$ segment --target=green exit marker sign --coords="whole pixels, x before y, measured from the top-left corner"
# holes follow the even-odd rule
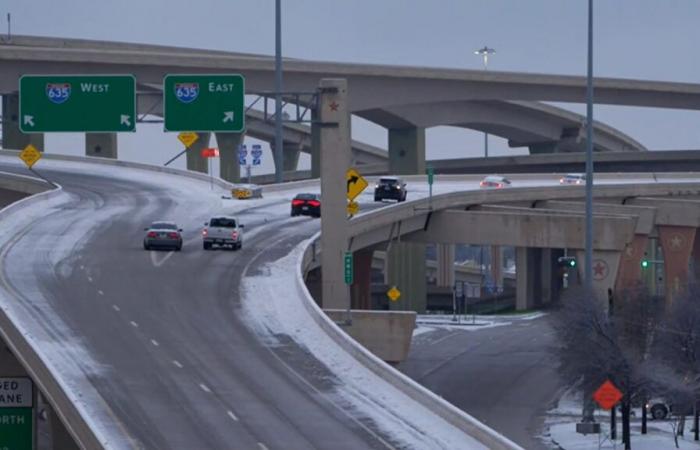
[[[353,283],[353,252],[344,252],[344,278],[345,284],[350,285]]]
[[[53,75],[49,76],[39,75],[25,75],[20,78],[19,107],[19,128],[24,133],[63,132],[135,132],[136,104],[135,78],[131,75]]]
[[[244,97],[245,89],[243,76],[236,74],[193,75],[183,74],[168,74],[164,79],[163,87],[164,125],[165,131],[214,132],[235,132],[239,133],[245,131],[245,120]]]

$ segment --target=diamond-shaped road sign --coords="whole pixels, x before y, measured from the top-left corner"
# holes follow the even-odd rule
[[[199,134],[192,132],[182,132],[178,134],[178,138],[183,144],[187,148],[191,147],[199,138]]]
[[[393,286],[388,290],[386,294],[389,298],[392,301],[396,301],[400,298],[401,294],[400,290],[395,286]]]
[[[348,200],[352,201],[369,185],[365,178],[362,177],[356,169],[350,168],[346,173],[346,191]]]
[[[29,144],[20,152],[19,157],[24,161],[26,165],[30,168],[42,157],[41,153],[31,144]]]
[[[611,381],[607,380],[593,393],[593,398],[603,409],[608,410],[612,408],[623,398],[623,394]]]
[[[356,201],[352,201],[347,204],[347,213],[351,216],[352,216],[356,215],[359,211],[359,205]]]

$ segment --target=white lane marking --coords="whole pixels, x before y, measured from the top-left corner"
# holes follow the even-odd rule
[[[137,323],[134,321],[130,321],[130,323],[133,327],[137,328],[138,327],[138,323]]]
[[[160,252],[150,251],[150,255],[151,261],[154,267],[159,267],[165,263],[174,253],[173,251],[168,252],[159,262],[158,259],[157,254]]]
[[[172,361],[175,366],[181,369],[184,367],[179,361],[175,360]]]
[[[93,278],[90,276],[87,277],[89,282],[91,283],[93,282]]]
[[[269,450],[263,443],[259,442],[258,441],[258,445],[261,450]]]
[[[115,304],[112,305],[112,306],[115,311],[119,312],[120,310],[119,306]]]
[[[201,383],[200,382],[199,386],[204,392],[211,393],[212,391],[205,385]]]
[[[158,347],[156,346],[159,346],[159,344],[156,340],[152,339],[151,338],[151,342],[154,346]]]
[[[98,294],[102,296],[104,296],[104,292],[102,290],[98,290]]]
[[[240,420],[238,418],[232,411],[228,410],[227,413],[227,414],[232,420],[236,421]]]

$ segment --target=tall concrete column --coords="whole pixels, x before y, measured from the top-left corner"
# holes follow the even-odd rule
[[[31,144],[40,151],[44,151],[44,135],[40,133],[25,134],[20,131],[19,126],[19,96],[16,94],[7,94],[2,96],[2,145],[3,149],[20,150],[24,149],[27,145]]]
[[[622,251],[614,251],[594,250],[592,263],[593,287],[593,292],[597,299],[607,305],[609,295],[613,294],[619,270]],[[576,256],[578,261],[585,261],[585,250],[577,250]],[[579,275],[584,281],[584,264],[578,264]]]
[[[238,155],[239,147],[243,142],[245,135],[244,133],[215,133],[218,150],[219,148],[220,177],[224,180],[235,183],[240,182],[240,168]]]
[[[548,248],[540,249],[540,263],[539,267],[540,289],[540,299],[541,304],[548,304],[552,302],[556,293],[555,290],[555,286],[556,264],[554,260],[554,253],[552,249]]]
[[[389,172],[393,174],[409,175],[414,174],[423,174],[425,171],[425,128],[413,127],[408,128],[388,129]]]
[[[696,228],[684,226],[678,226],[658,225],[657,228],[663,252],[665,276],[665,298],[667,303],[671,302],[686,289],[688,280],[690,257],[694,245]]]
[[[693,271],[694,281],[700,283],[700,239],[694,239],[693,252],[692,250]]]
[[[107,158],[114,159],[118,159],[117,133],[85,133],[85,152],[86,156]]]
[[[371,270],[372,266],[373,250],[369,249],[364,249],[353,253],[353,265],[354,277],[351,289],[352,309],[357,310],[368,310],[372,309],[371,296]]]
[[[186,155],[187,161],[187,170],[200,172],[203,173],[208,173],[208,163],[207,159],[201,156],[201,150],[210,146],[211,133],[199,133],[199,139],[194,143],[191,146],[187,151]]]
[[[621,255],[620,265],[615,287],[615,293],[621,293],[629,289],[634,289],[642,280],[642,275],[641,262],[648,244],[648,235],[642,234],[636,234],[631,243],[627,244]]]
[[[535,304],[535,286],[534,273],[535,267],[534,252],[530,249],[526,247],[515,247],[516,259],[516,310],[520,311],[533,308]]]
[[[301,147],[299,144],[290,142],[285,142],[283,146],[284,159],[283,162],[283,172],[297,171],[298,163],[301,151]],[[270,142],[270,146],[274,154],[275,144]]]
[[[311,120],[312,118],[311,127],[311,178],[319,178],[321,172],[320,134],[321,128],[318,119],[319,115],[317,109],[311,109]]]
[[[390,309],[414,311],[418,313],[425,313],[427,305],[426,259],[426,245],[421,243],[393,242],[387,252],[387,284],[398,288],[402,295],[397,302],[390,302]]]
[[[493,281],[493,285],[497,287],[503,287],[503,250],[501,246],[491,246],[490,256],[491,264],[490,266],[491,270],[491,277]]]
[[[320,131],[321,167],[321,193],[323,197],[323,207],[321,213],[322,306],[326,309],[347,309],[350,305],[349,289],[344,282],[344,252],[348,250],[347,224],[346,173],[349,167],[351,154],[349,121],[350,117],[347,102],[347,81],[343,79],[321,79],[319,87],[319,119],[323,124]]]
[[[455,246],[452,244],[436,244],[437,264],[436,285],[440,287],[453,287],[455,282],[455,269],[454,265],[455,255]]]

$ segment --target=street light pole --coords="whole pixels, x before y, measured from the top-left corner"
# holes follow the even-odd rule
[[[275,146],[274,150],[275,172],[275,182],[279,183],[283,182],[283,160],[284,156],[283,151],[282,108],[282,71],[281,48],[281,0],[276,0],[275,3],[275,93]]]
[[[586,137],[587,141],[586,150],[586,175],[585,198],[585,283],[586,295],[590,296],[593,294],[592,271],[592,261],[593,257],[592,252],[593,231],[592,208],[593,168],[592,154],[593,152],[593,0],[588,0],[588,44],[587,67],[587,102]]]
[[[488,69],[488,59],[489,55],[497,53],[494,48],[490,48],[485,45],[484,47],[474,52],[476,55],[480,55],[483,59],[484,69],[486,72]],[[487,158],[488,156],[488,133],[484,132],[484,157]]]

